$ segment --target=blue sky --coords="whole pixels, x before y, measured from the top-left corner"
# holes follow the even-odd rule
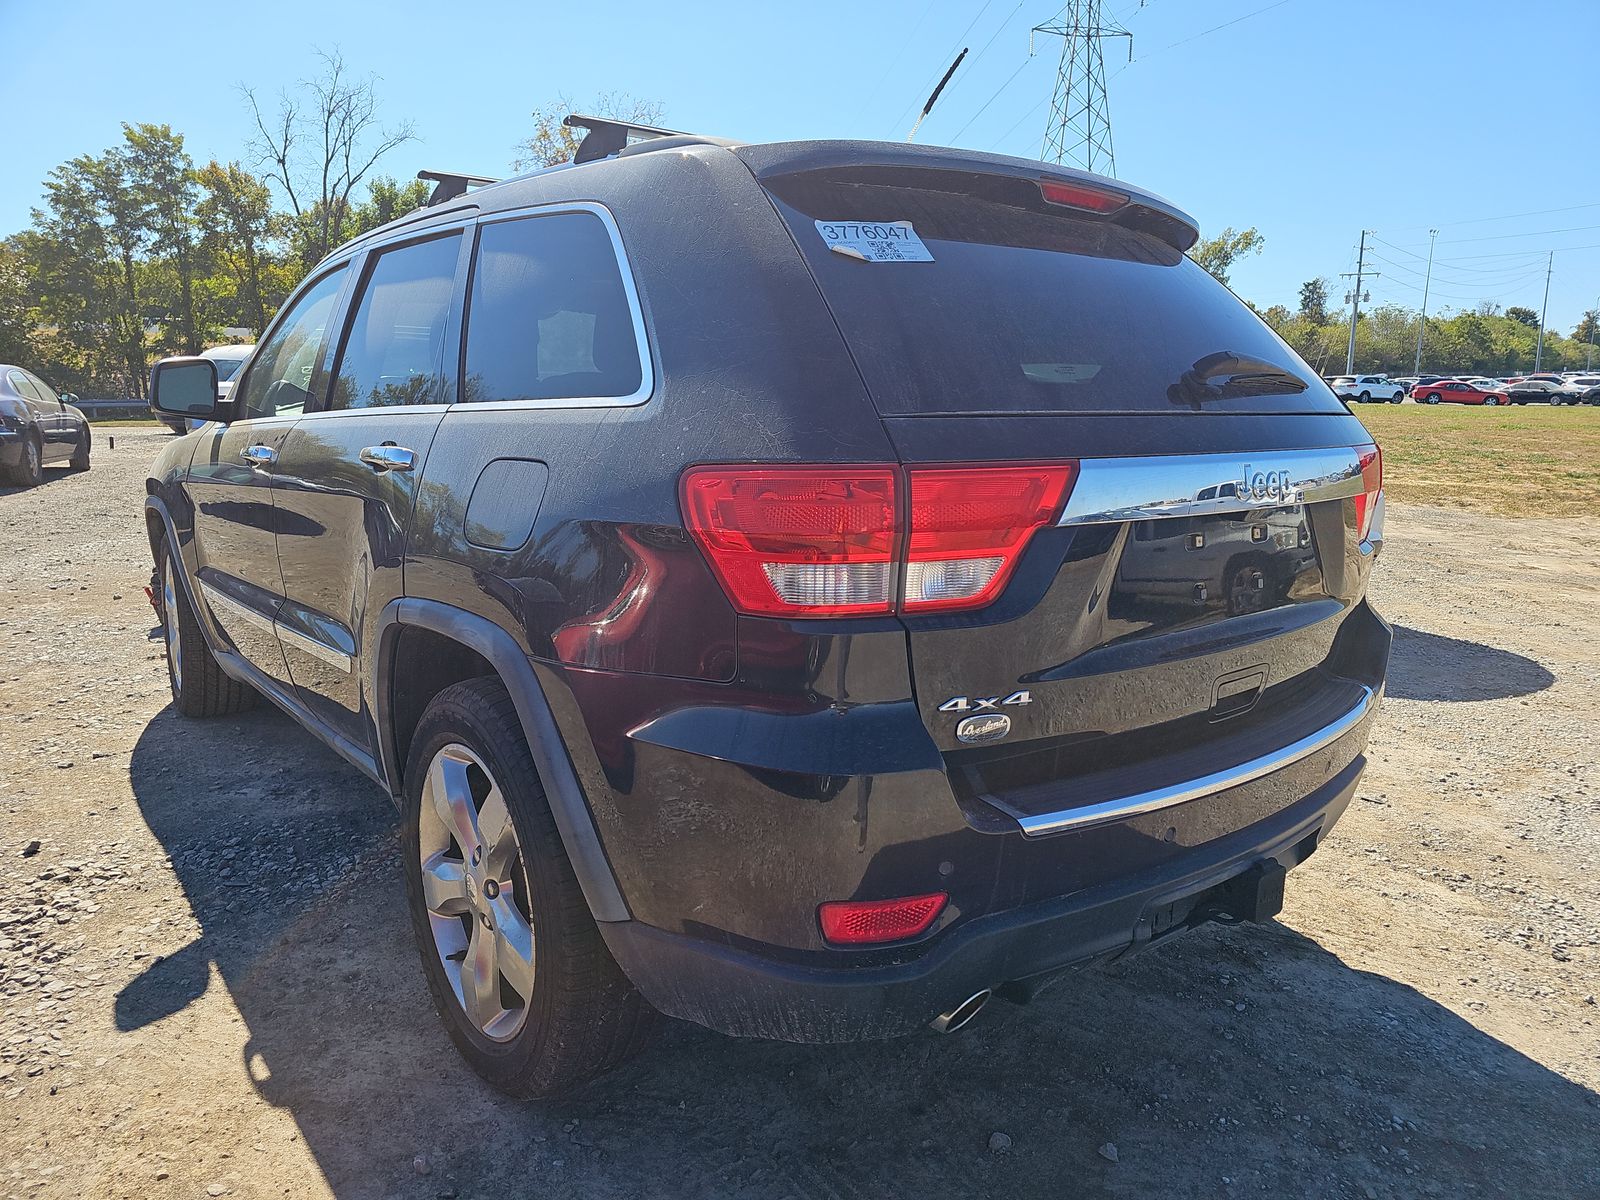
[[[903,139],[932,83],[961,44],[972,50],[917,140],[1038,156],[1060,42],[1043,38],[1029,59],[1028,30],[1060,10],[1048,0],[810,0],[809,4],[607,3],[344,4],[282,0],[256,6],[165,0],[147,4],[0,2],[0,42],[11,48],[1,79],[7,169],[0,181],[0,234],[25,227],[45,172],[64,159],[111,145],[123,120],[166,122],[185,135],[196,160],[244,158],[250,123],[236,86],[247,82],[268,96],[316,70],[311,46],[338,46],[354,69],[378,73],[386,113],[415,121],[422,138],[384,163],[402,177],[423,166],[505,173],[532,106],[564,92],[579,101],[616,88],[665,103],[667,125],[755,141],[820,136]],[[1600,153],[1595,153],[1595,56],[1600,36],[1598,0],[1526,0],[1511,11],[1498,0],[1149,0],[1107,0],[1134,36],[1132,65],[1120,41],[1106,45],[1119,176],[1161,192],[1198,217],[1205,232],[1254,225],[1267,237],[1265,253],[1235,268],[1234,289],[1261,304],[1293,303],[1301,280],[1352,270],[1360,228],[1377,230],[1373,300],[1417,304],[1430,226],[1440,229],[1431,312],[1487,299],[1539,307],[1545,251],[1556,250],[1549,323],[1565,331],[1600,297]]]

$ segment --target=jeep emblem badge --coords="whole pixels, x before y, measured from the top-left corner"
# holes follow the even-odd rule
[[[959,722],[956,727],[956,736],[961,742],[971,744],[986,743],[1000,740],[1009,734],[1011,727],[1011,718],[1003,714],[982,714],[968,717]]]

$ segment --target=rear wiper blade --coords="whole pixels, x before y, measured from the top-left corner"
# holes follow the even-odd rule
[[[1236,397],[1298,394],[1308,389],[1306,382],[1289,369],[1278,364],[1228,351],[1219,351],[1199,359],[1167,391],[1171,403],[1189,405],[1198,410],[1204,402]]]

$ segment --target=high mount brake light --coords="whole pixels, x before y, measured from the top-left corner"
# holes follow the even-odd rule
[[[944,908],[948,898],[944,892],[920,896],[878,901],[823,902],[817,911],[824,939],[835,944],[870,944],[894,941],[916,936],[926,931]]]
[[[1354,497],[1358,541],[1365,541],[1370,531],[1378,497],[1382,489],[1383,471],[1381,448],[1375,444],[1359,449],[1359,461],[1364,490]]]
[[[818,617],[948,611],[981,607],[993,601],[1005,586],[1035,530],[1057,520],[1077,473],[1075,463],[945,467],[837,466],[715,466],[690,469],[682,480],[684,520],[736,608],[751,615]]]
[[[1125,194],[1086,185],[1042,178],[1039,183],[1044,200],[1049,203],[1104,214],[1112,213],[1126,206],[1131,198]]]

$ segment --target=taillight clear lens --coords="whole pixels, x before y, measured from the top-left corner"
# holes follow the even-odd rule
[[[744,612],[760,615],[819,616],[889,613],[893,609],[896,542],[896,469],[891,467],[841,467],[731,466],[695,468],[684,475],[682,491],[686,525],[703,549],[734,605]]]
[[[818,906],[819,921],[825,940],[837,944],[871,944],[898,940],[919,935],[927,930],[947,903],[947,893],[942,893],[880,901],[827,902]]]
[[[1381,448],[1374,444],[1359,450],[1359,460],[1364,490],[1354,498],[1358,541],[1365,541],[1369,534],[1378,496],[1382,489],[1383,471]]]
[[[1029,466],[920,468],[909,470],[909,536],[903,605],[907,612],[947,611],[980,607],[991,602],[1003,589],[1035,530],[1057,521],[1076,474],[1074,463]]]

